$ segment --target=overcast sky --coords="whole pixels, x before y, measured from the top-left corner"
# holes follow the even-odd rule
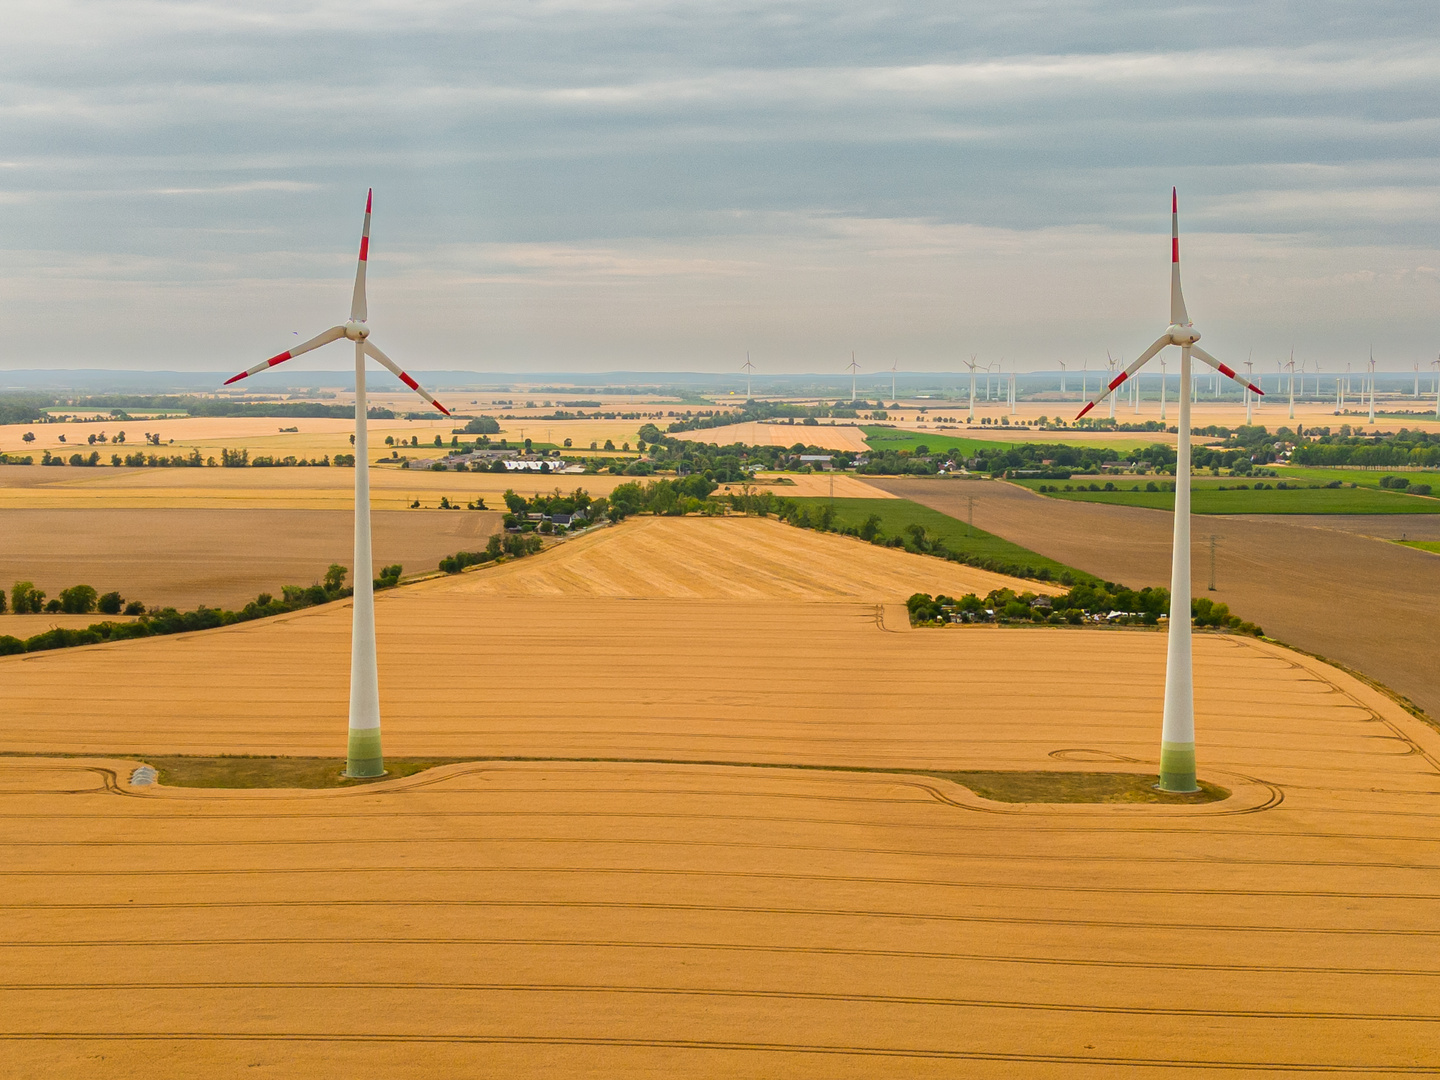
[[[1433,4],[1410,2],[1143,3],[1139,2],[790,2],[574,0],[479,3],[376,2],[215,4],[7,0],[0,55],[0,367],[241,368],[346,317],[365,188],[375,186],[369,317],[380,345],[409,368],[493,370],[733,369],[749,350],[760,371],[839,370],[854,349],[863,369],[956,370],[971,353],[1028,370],[1140,351],[1167,323],[1169,189],[1179,185],[1187,304],[1212,353],[1261,366],[1288,352],[1331,371],[1373,350],[1383,369],[1408,370],[1440,351],[1440,25]],[[307,363],[343,367],[350,355],[336,344]]]

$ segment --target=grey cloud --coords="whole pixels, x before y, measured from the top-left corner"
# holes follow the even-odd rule
[[[1146,282],[1123,262],[1165,229],[1164,196],[1179,182],[1186,229],[1260,260],[1246,293],[1225,294],[1236,318],[1278,335],[1313,308],[1335,335],[1362,334],[1390,312],[1413,319],[1434,297],[1437,233],[1440,42],[1426,10],[1413,4],[909,3],[463,3],[183,4],[18,4],[0,54],[0,204],[8,221],[0,271],[13,347],[0,364],[88,361],[115,320],[129,320],[121,361],[138,363],[150,338],[184,360],[195,354],[201,326],[239,310],[276,320],[300,281],[321,292],[346,278],[363,188],[378,188],[375,278],[418,304],[436,324],[414,330],[424,348],[464,359],[476,311],[486,310],[511,360],[674,364],[679,350],[705,357],[761,328],[798,358],[828,349],[826,289],[880,327],[917,362],[938,363],[959,337],[1001,344],[1032,317],[1013,302],[1023,274],[1002,252],[1045,258],[1036,237],[1087,235],[1096,250],[1066,244],[1040,275],[1083,315],[1085,275]],[[1092,303],[1095,332],[1128,315],[1117,295]],[[1024,331],[1012,355],[1045,356],[1044,334]],[[1270,327],[1245,297],[1285,297]],[[190,304],[179,334],[159,313]],[[654,307],[652,322],[607,313]],[[590,336],[574,324],[578,311],[593,313]],[[1421,348],[1418,325],[1403,347]],[[962,286],[973,300],[946,302]]]

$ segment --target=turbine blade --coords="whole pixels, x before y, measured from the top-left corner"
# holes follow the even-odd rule
[[[380,363],[397,376],[400,380],[443,414],[448,416],[452,414],[413,379],[371,342],[367,339],[363,344],[363,348],[366,354]]]
[[[1178,210],[1178,192],[1172,187],[1172,270],[1171,293],[1171,324],[1176,325],[1189,325],[1189,320],[1184,301],[1181,286],[1179,256]]]
[[[1171,343],[1168,333],[1158,339],[1135,361],[1107,384],[1103,385],[1097,396],[1087,403],[1075,419],[1082,419],[1087,413],[1097,405],[1165,347]]]
[[[1263,390],[1241,377],[1232,369],[1214,358],[1198,346],[1191,344],[1191,351],[1192,355],[1242,386],[1247,387],[1253,392],[1264,397]]]
[[[337,326],[329,329],[309,340],[269,359],[226,380],[225,385],[229,385],[333,341],[344,337],[344,328]]]
[[[366,278],[373,189],[367,190],[367,201],[365,210],[351,310],[351,320],[365,322],[367,318]]]

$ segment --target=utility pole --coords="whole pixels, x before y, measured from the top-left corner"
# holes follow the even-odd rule
[[[1216,554],[1217,536],[1211,533],[1210,540],[1210,570],[1208,591],[1216,591],[1215,569],[1216,563]]]

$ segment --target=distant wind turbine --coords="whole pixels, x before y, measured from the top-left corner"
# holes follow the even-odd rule
[[[1166,405],[1167,387],[1166,362],[1163,356],[1159,359],[1162,375],[1161,379],[1160,398],[1160,421],[1165,421],[1167,417],[1167,403]]]
[[[858,364],[855,360],[855,355],[852,350],[852,360],[848,367],[848,369],[852,375],[852,403],[856,400],[857,396],[856,383],[856,374],[860,368]]]
[[[1246,426],[1253,426],[1253,397],[1248,382],[1253,374],[1253,361],[1247,357],[1245,364],[1247,368],[1247,384],[1244,390],[1244,395],[1246,410]],[[1253,352],[1249,355],[1253,356]]]
[[[972,354],[970,360],[964,362],[970,369],[969,411],[967,423],[974,424],[976,394],[976,375],[978,364],[976,355]]]
[[[1376,363],[1373,356],[1373,346],[1370,352],[1369,365],[1370,369],[1369,376],[1369,414],[1368,423],[1373,425],[1375,422],[1375,369]]]
[[[1066,393],[1066,378],[1067,366],[1065,361],[1061,360],[1059,363],[1061,369],[1060,392],[1063,398]]]
[[[366,274],[373,193],[368,192],[349,320],[225,381],[226,386],[343,337],[355,343],[355,463],[353,607],[347,777],[376,777],[384,774],[381,736],[373,594],[373,575],[368,468],[366,373],[365,356],[374,359],[447,417],[451,413],[372,343],[367,323]]]
[[[898,358],[892,364],[892,391],[891,400],[893,404],[898,402],[896,392],[896,372],[898,368]]]
[[[1293,356],[1293,347],[1288,365],[1290,374],[1289,387],[1289,411],[1288,418],[1292,420],[1295,419],[1295,362]]]
[[[746,397],[747,401],[752,400],[751,383],[751,375],[754,367],[750,360],[750,355],[747,350],[745,363],[742,367],[746,374],[747,382],[747,390]]]
[[[1180,382],[1183,389],[1179,404],[1171,597],[1168,631],[1166,677],[1158,787],[1165,791],[1192,792],[1197,790],[1195,761],[1191,591],[1190,568],[1191,408],[1190,395],[1192,354],[1230,379],[1244,383],[1237,374],[1196,345],[1200,337],[1187,313],[1181,290],[1178,227],[1178,196],[1172,188],[1172,256],[1170,324],[1163,334],[1080,411],[1077,421],[1170,344],[1181,348]]]

